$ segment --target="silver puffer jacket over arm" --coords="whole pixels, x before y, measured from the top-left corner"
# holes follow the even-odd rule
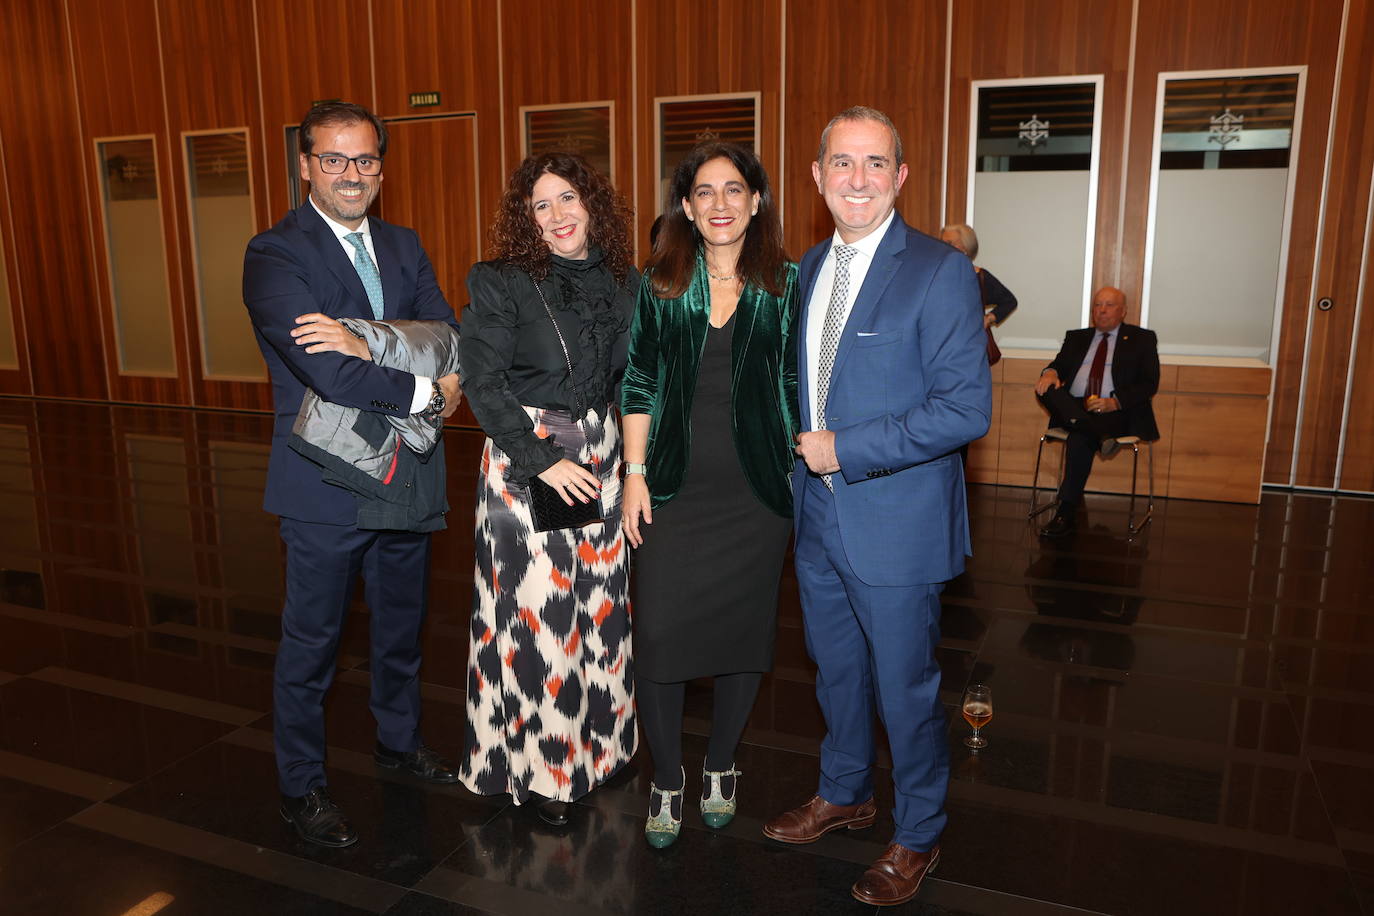
[[[420,413],[397,417],[345,407],[321,399],[313,390],[307,389],[293,428],[294,436],[381,482],[392,472],[399,443],[420,457],[428,454],[440,439],[443,418],[427,419]],[[350,331],[365,341],[375,364],[437,379],[458,371],[458,332],[447,322],[410,320],[376,321],[344,317],[338,320]]]

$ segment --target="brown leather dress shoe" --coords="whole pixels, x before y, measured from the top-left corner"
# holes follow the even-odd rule
[[[833,805],[817,794],[806,804],[778,815],[764,825],[763,832],[768,838],[791,844],[808,844],[820,839],[825,833],[844,827],[854,830],[869,827],[874,823],[876,808],[872,798],[858,805],[850,806]]]
[[[916,894],[924,876],[934,869],[941,853],[938,844],[927,852],[917,852],[893,842],[885,851],[852,887],[852,896],[860,901],[871,905],[886,906],[902,904],[912,899]]]

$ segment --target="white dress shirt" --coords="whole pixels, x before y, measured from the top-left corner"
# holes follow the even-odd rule
[[[1094,328],[1094,335],[1082,362],[1070,385],[1070,394],[1080,398],[1085,397],[1093,359],[1101,341],[1102,332]],[[1121,324],[1108,333],[1107,341],[1108,347],[1101,388],[1101,397],[1115,397],[1115,392],[1112,368],[1115,348]]]
[[[310,204],[334,233],[346,255],[350,264],[354,263],[356,252],[354,245],[346,239],[347,234],[362,233],[365,247],[380,275],[380,267],[378,263],[370,231],[368,219],[365,215],[361,223],[356,229],[352,229],[334,220],[322,211],[310,195]],[[428,377],[415,375],[415,389],[410,407],[410,413],[418,413],[427,407],[431,399],[433,391],[433,381]]]
[[[836,260],[834,252],[835,246],[844,244],[837,230],[832,240],[832,246],[821,266],[807,306],[805,352],[810,392],[811,416],[810,430],[818,429],[818,368],[823,331],[834,283]],[[878,246],[888,230],[896,214],[894,209],[880,226],[849,246],[857,250],[849,263],[849,286],[841,323],[842,332],[852,310]]]

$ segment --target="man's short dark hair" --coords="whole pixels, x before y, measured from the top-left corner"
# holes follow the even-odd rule
[[[318,104],[311,108],[300,124],[298,136],[300,152],[306,155],[313,154],[314,142],[313,130],[318,126],[368,123],[374,128],[378,142],[378,154],[384,157],[387,151],[388,133],[383,121],[363,107],[352,103],[331,101]]]
[[[822,133],[816,161],[824,167],[830,133],[834,126],[843,121],[872,121],[884,125],[890,132],[894,141],[895,167],[904,164],[904,153],[902,141],[895,125],[887,115],[876,109],[866,106],[852,106],[837,114],[825,127]]]

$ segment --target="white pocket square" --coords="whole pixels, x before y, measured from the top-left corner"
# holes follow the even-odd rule
[[[858,337],[868,337],[877,336],[879,332],[866,332],[860,331],[856,332]]]

